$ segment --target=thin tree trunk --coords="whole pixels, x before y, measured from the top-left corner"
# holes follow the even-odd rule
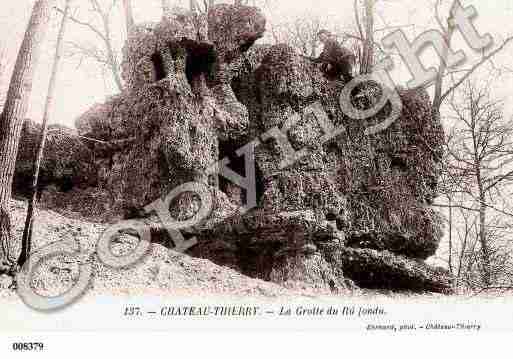
[[[111,33],[109,19],[106,14],[102,14],[105,33],[105,41],[107,53],[108,61],[111,68],[116,85],[119,91],[123,91],[123,86],[122,81],[119,70],[119,65],[116,59],[116,57],[113,47],[112,49]],[[129,39],[135,25],[133,14],[132,4],[131,0],[123,0],[123,6],[125,14],[126,30],[127,35],[127,39]],[[133,57],[129,53],[129,58]]]
[[[463,262],[467,248],[467,244],[470,228],[469,230],[468,221],[465,217],[464,222],[465,220],[465,230],[464,237],[458,260],[458,266],[456,278],[456,287],[458,287],[461,281],[462,270]]]
[[[482,167],[478,157],[478,140],[475,133],[473,134],[474,148],[474,168],[479,194],[479,231],[478,236],[481,249],[482,269],[482,280],[484,287],[489,287],[491,284],[491,265],[489,247],[486,226],[486,195],[483,184],[483,180],[481,170]]]
[[[363,49],[363,67],[361,70],[361,74],[368,74],[372,72],[374,60],[374,16],[375,0],[365,0],[365,37]]]
[[[100,13],[102,20],[105,34],[102,38],[105,44],[107,53],[108,61],[112,71],[114,80],[117,87],[120,92],[123,90],[123,85],[119,69],[119,64],[116,57],[114,49],[112,45],[112,40],[110,24],[108,15],[105,13]],[[133,26],[133,21],[131,4],[131,0],[123,0],[125,6],[128,36]]]
[[[96,14],[99,15],[102,21],[102,29],[98,28],[90,22],[81,21],[70,14],[69,19],[77,24],[86,28],[91,31],[101,40],[104,45],[107,57],[106,62],[109,67],[113,77],[114,82],[120,93],[123,89],[123,83],[120,72],[120,67],[119,62],[112,44],[110,18],[110,13],[103,10],[102,9],[98,0],[90,0],[92,6]],[[127,16],[129,23],[131,20],[131,7],[125,8],[123,9],[128,9],[129,13]],[[132,25],[127,22],[127,32]],[[57,8],[56,10],[63,14],[63,10]]]
[[[33,174],[33,179],[31,191],[31,199],[28,208],[22,241],[22,250],[18,262],[20,268],[24,264],[30,255],[33,232],[34,213],[36,209],[38,192],[39,177],[40,167],[43,159],[48,129],[49,113],[52,107],[59,64],[62,56],[63,44],[63,40],[69,13],[70,5],[73,0],[66,0],[66,4],[63,17],[58,35],[55,54],[45,106],[43,120],[42,128],[39,145],[36,158],[34,163]]]
[[[37,0],[34,5],[31,16],[16,62],[7,95],[4,109],[0,119],[0,243],[0,264],[3,262],[10,265],[15,264],[13,258],[16,257],[12,250],[14,239],[10,230],[9,206],[11,198],[12,184],[22,127],[28,108],[32,88],[34,73],[40,57],[43,40],[47,32],[50,18],[50,11],[56,0]]]
[[[189,0],[189,3],[190,11],[195,12],[201,13],[202,11],[199,5],[198,4],[197,0]],[[215,5],[215,0],[202,0],[202,2],[205,8],[205,12],[206,12]]]
[[[111,41],[110,36],[110,32],[107,32],[107,39],[106,44],[107,54],[112,73],[117,87],[120,92],[123,90],[123,85],[119,70],[119,65],[117,61]]]
[[[491,286],[492,279],[491,276],[491,262],[489,245],[487,236],[486,223],[486,209],[485,194],[482,189],[482,184],[480,184],[480,197],[479,220],[479,238],[481,247],[482,261],[482,280],[485,287]]]
[[[440,108],[442,104],[442,99],[443,81],[445,72],[447,68],[448,57],[453,35],[455,30],[455,28],[448,23],[448,29],[445,38],[447,46],[443,54],[443,58],[441,60],[436,80],[435,85],[435,90],[433,102],[433,107],[435,111],[440,112]]]
[[[133,15],[131,0],[123,0],[123,4],[125,12],[126,25],[127,29],[127,36],[129,36],[135,24],[134,18]]]
[[[453,216],[452,197],[448,195],[449,205],[449,253],[448,264],[450,273],[452,274],[454,273],[453,268],[453,262],[452,258],[453,254],[453,242],[452,238]]]
[[[169,19],[171,15],[171,5],[170,0],[162,0],[162,5],[163,19]]]

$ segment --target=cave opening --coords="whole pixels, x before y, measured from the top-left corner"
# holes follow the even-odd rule
[[[164,61],[161,54],[157,52],[152,55],[151,60],[153,63],[155,71],[157,81],[164,80],[162,79],[166,78],[166,73]]]
[[[195,83],[197,78],[204,74],[209,79],[213,73],[214,68],[217,58],[217,54],[212,44],[202,42],[198,43],[198,42],[186,39],[183,39],[179,45],[186,51],[185,71],[186,77],[191,87]]]
[[[57,184],[58,184],[59,191],[65,193],[69,192],[73,190],[75,186],[72,179],[67,177],[65,177],[60,179],[59,179]]]
[[[408,166],[406,161],[403,157],[399,156],[392,156],[391,161],[391,168],[396,168],[400,171],[402,172],[406,172],[408,170]]]
[[[224,141],[220,141],[219,146],[219,159],[229,158],[230,163],[226,166],[241,176],[245,177],[246,175],[244,153],[240,157],[236,153],[237,150],[242,147],[241,145],[233,142]],[[219,189],[226,194],[233,200],[241,205],[247,203],[247,194],[245,189],[239,187],[231,181],[223,176],[219,176]],[[255,172],[256,194],[256,198],[257,204],[260,204],[264,193],[265,188],[263,179],[263,175],[258,165],[255,160]]]

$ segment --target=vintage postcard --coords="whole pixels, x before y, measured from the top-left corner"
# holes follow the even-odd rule
[[[250,331],[323,332],[361,336],[379,333],[410,337],[513,332],[513,85],[513,3],[509,0],[226,0],[3,0],[0,5],[0,333],[2,359],[23,352],[51,353],[56,347],[32,333],[66,333],[80,340],[79,332],[96,334],[82,351],[87,352],[111,333],[161,333],[232,330],[250,343]],[[134,347],[142,341],[125,340]]]

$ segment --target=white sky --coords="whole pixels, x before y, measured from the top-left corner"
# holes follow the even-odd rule
[[[92,62],[87,62],[78,67],[76,59],[65,58],[61,64],[54,106],[51,115],[51,122],[72,126],[75,119],[95,102],[103,102],[106,97],[114,93],[114,88],[111,82],[105,83]],[[296,15],[310,14],[329,17],[340,22],[342,26],[350,27],[353,16],[353,0],[271,0],[272,20],[277,21]],[[411,40],[422,31],[433,28],[431,4],[434,0],[409,1],[405,0],[381,0],[377,10],[386,21],[393,25],[415,24],[415,28],[410,27],[406,30]],[[10,59],[9,64],[12,66],[26,26],[34,0],[0,0],[0,49],[6,46]],[[509,0],[475,1],[463,1],[463,5],[472,4],[477,8],[479,15],[475,25],[481,33],[488,32],[492,34],[497,44],[508,35],[513,34],[513,1]],[[56,14],[52,28],[47,37],[44,47],[45,51],[37,72],[28,117],[36,121],[40,121],[47,89],[57,30],[60,17]],[[160,0],[133,0],[135,22],[157,21],[161,15]],[[66,35],[66,41],[94,41],[91,33],[76,24],[70,23]],[[113,26],[116,39],[116,45],[120,50],[125,36],[121,6],[114,10]],[[504,75],[495,87],[498,96],[509,97],[513,87],[513,75]],[[394,75],[397,84],[404,84],[410,77],[397,59]],[[509,48],[496,58],[496,66],[509,65],[513,54],[513,43]],[[465,50],[470,60],[476,59],[476,54],[467,48],[457,34],[455,45]],[[423,58],[427,60],[426,64],[436,64],[437,59],[433,51],[427,50]],[[5,90],[10,76],[7,70],[0,82],[0,90]],[[84,7],[79,14],[81,18],[87,19],[88,13]],[[75,4],[80,6],[87,4],[87,0],[75,0]],[[483,69],[482,76],[488,76],[488,69]],[[513,106],[508,106],[507,112],[512,113]],[[99,0],[104,3],[110,0]],[[175,3],[187,2],[182,0]]]

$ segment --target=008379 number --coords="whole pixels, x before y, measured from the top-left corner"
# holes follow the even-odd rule
[[[40,342],[33,342],[25,343],[17,342],[12,344],[12,349],[15,351],[42,351],[44,348],[44,344]]]

